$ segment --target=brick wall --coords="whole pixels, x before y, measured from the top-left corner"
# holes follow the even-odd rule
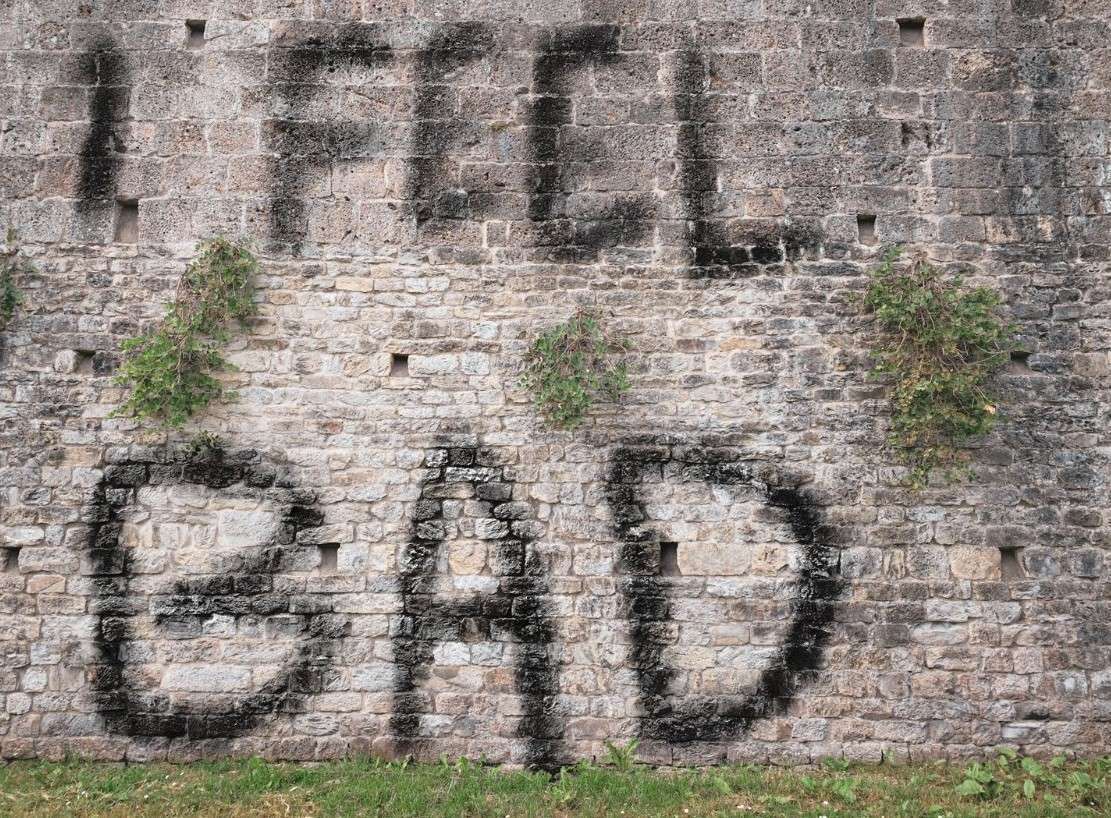
[[[1111,733],[1108,447],[1111,14],[1102,0],[553,0],[515,3],[414,0],[9,0],[0,4],[0,213],[39,270],[17,280],[26,300],[0,342],[0,757],[178,758],[252,754],[311,760],[355,753],[462,755],[548,767],[639,736],[642,758],[661,763],[977,755],[1002,742],[1036,753],[1105,753]],[[970,483],[908,491],[885,441],[885,390],[867,378],[870,325],[855,301],[884,244],[900,243],[1003,295],[1024,349],[1000,378],[1002,422],[974,452]],[[123,393],[113,381],[121,341],[156,323],[199,239],[218,234],[249,237],[261,259],[258,319],[228,349],[238,369],[221,377],[239,393],[174,434],[111,414]],[[575,434],[545,429],[516,380],[531,337],[585,304],[632,341],[632,389],[618,405],[602,405]],[[190,456],[183,445],[201,428],[226,439],[222,455]]]

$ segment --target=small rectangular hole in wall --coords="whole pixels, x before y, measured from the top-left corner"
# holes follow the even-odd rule
[[[75,373],[83,375],[94,375],[94,361],[95,351],[91,350],[79,350],[74,350],[76,356],[75,361]]]
[[[877,244],[876,228],[876,216],[862,214],[857,216],[858,239],[860,244],[867,245],[873,245]]]
[[[6,573],[13,574],[18,573],[18,558],[20,549],[17,547],[4,547],[0,549],[0,573]]]
[[[135,244],[138,240],[139,227],[138,201],[130,199],[117,200],[115,232],[115,243]]]
[[[1021,548],[1000,548],[1000,557],[1001,575],[1003,580],[1018,580],[1025,579],[1026,575],[1021,562]]]
[[[391,357],[390,377],[408,377],[409,373],[408,354],[393,353]]]
[[[319,570],[321,574],[333,574],[337,572],[338,568],[338,556],[339,544],[323,544],[319,546],[320,556]]]
[[[899,18],[897,21],[899,26],[900,44],[905,47],[923,47],[925,44],[924,30],[925,18]]]
[[[1026,373],[1030,371],[1029,362],[1030,352],[1025,350],[1016,350],[1011,350],[1010,357],[1010,363],[1008,369],[1012,372]]]
[[[205,43],[205,38],[206,20],[186,20],[187,32],[187,48],[192,49],[200,49],[204,47]]]
[[[475,643],[485,641],[489,639],[489,630],[486,620],[478,618],[464,618],[460,623],[459,629],[461,641],[468,643]]]
[[[660,574],[664,576],[681,576],[681,573],[678,562],[678,542],[660,542]]]

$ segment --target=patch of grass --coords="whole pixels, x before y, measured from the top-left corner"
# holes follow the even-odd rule
[[[1055,818],[1111,815],[1111,760],[1038,764],[1011,757],[988,765],[999,784],[991,794],[962,795],[958,790],[966,779],[964,766],[933,764],[867,766],[842,764],[790,769],[744,765],[698,770],[659,770],[631,763],[618,767],[581,764],[557,775],[497,769],[464,760],[434,764],[412,764],[362,760],[309,765],[267,763],[259,760],[183,765],[154,764],[129,766],[85,763],[19,762],[0,768],[0,816],[26,818],[142,818],[311,816],[315,818],[473,816],[524,816],[563,818],[624,815],[628,818],[726,816],[940,818]],[[1035,781],[1033,794],[1024,781]]]

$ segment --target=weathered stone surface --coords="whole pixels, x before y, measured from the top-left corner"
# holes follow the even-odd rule
[[[216,4],[92,4],[84,17],[62,2],[0,4],[0,215],[38,271],[17,278],[25,299],[0,340],[0,757],[188,760],[236,753],[315,760],[356,752],[482,755],[497,762],[546,763],[604,753],[602,741],[641,735],[641,757],[660,763],[957,757],[1006,741],[1043,754],[1107,752],[1111,643],[1107,556],[1111,231],[1106,14],[1101,3],[971,5],[815,3],[704,3],[484,4],[389,3],[305,4],[256,0],[248,21]],[[999,378],[1000,426],[970,454],[971,482],[909,492],[888,449],[885,387],[866,378],[871,325],[857,298],[889,242],[1000,292],[1023,348]],[[154,326],[200,239],[219,233],[250,238],[260,259],[257,318],[227,346],[234,369],[218,375],[239,394],[173,433],[117,416],[120,342]],[[631,342],[631,390],[618,406],[602,402],[575,434],[544,428],[517,379],[535,332],[586,304]],[[227,440],[227,459],[204,465],[174,454],[200,428]],[[795,690],[767,690],[779,661],[807,661]],[[925,15],[925,47],[901,45],[896,17]],[[203,46],[187,49],[185,17],[203,15],[210,5]],[[613,469],[623,447],[644,445],[636,475]],[[790,715],[744,708],[782,694]],[[677,543],[674,566],[659,543]]]
[[[953,576],[959,579],[978,580],[997,580],[1001,577],[1000,564],[1000,550],[993,548],[962,546],[954,546],[949,549],[950,565]]]

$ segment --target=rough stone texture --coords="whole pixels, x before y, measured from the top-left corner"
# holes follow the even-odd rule
[[[603,741],[642,736],[641,756],[660,763],[977,755],[1002,742],[1036,753],[1101,753],[1111,745],[1111,600],[1107,561],[1111,311],[1111,5],[1090,0],[479,2],[332,0],[11,0],[0,4],[0,220],[15,227],[40,272],[17,281],[28,299],[0,342],[0,757],[174,759],[250,754],[312,760],[362,752],[465,755],[542,766],[601,753]],[[869,324],[855,302],[880,246],[861,242],[857,217],[873,215],[877,242],[910,244],[949,270],[1000,290],[1027,352],[1001,376],[1002,423],[973,454],[974,480],[910,493],[885,448],[885,392],[866,377]],[[216,233],[250,236],[262,260],[257,321],[229,349],[238,396],[172,436],[111,414],[123,392],[112,380],[121,341],[156,322],[198,240]],[[575,435],[545,430],[516,382],[523,353],[538,327],[590,304],[633,343],[632,390],[620,406],[602,406]],[[178,446],[200,428],[223,434],[230,449],[218,462],[192,462]],[[902,45],[898,17],[925,17],[925,46]],[[680,576],[660,576],[659,541],[676,542]],[[189,44],[185,20],[206,20],[203,45]],[[137,204],[137,243],[123,243],[131,228],[124,202]]]

